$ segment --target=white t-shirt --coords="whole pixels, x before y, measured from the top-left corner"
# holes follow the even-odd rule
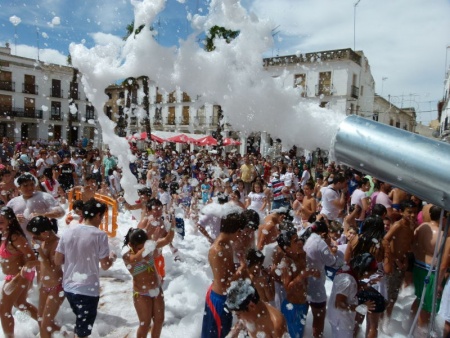
[[[361,207],[361,208],[363,207],[362,200],[362,199],[366,198],[366,194],[360,189],[355,189],[351,196],[351,205],[357,205]]]
[[[336,308],[335,303],[337,293],[347,296],[347,303],[350,305],[357,305],[358,301],[356,295],[358,290],[357,283],[353,276],[347,273],[340,273],[335,276],[327,308],[327,314],[330,324],[337,329],[338,328],[343,331],[349,332],[353,333],[355,322],[355,312]]]
[[[108,238],[106,233],[94,226],[79,224],[67,229],[61,236],[56,251],[64,255],[63,276],[63,285],[64,291],[72,293],[95,297],[98,297],[100,293],[99,274],[99,261],[104,258],[109,256]]]
[[[338,217],[340,210],[339,208],[335,207],[333,203],[331,202],[333,201],[340,198],[339,192],[329,187],[329,186],[322,190],[322,197],[321,201],[322,207],[321,213],[325,215],[328,219],[329,220],[334,220]]]
[[[53,210],[56,208],[60,208],[62,212],[63,210],[58,201],[51,195],[47,193],[39,191],[36,191],[31,198],[25,200],[22,196],[15,197],[8,202],[7,206],[12,208],[16,215],[23,215],[24,217],[29,219],[31,214],[34,213],[42,214]],[[26,230],[27,221],[20,224],[28,239],[30,236]]]
[[[387,209],[392,208],[392,201],[389,197],[388,195],[381,191],[380,191],[376,197],[376,204],[381,204],[385,206],[386,208]]]
[[[303,188],[311,177],[311,176],[308,170],[304,170],[302,174],[302,176],[301,187]]]

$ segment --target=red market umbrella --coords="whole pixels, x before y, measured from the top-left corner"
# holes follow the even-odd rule
[[[170,142],[179,143],[195,143],[196,140],[187,136],[188,135],[183,134],[179,134],[166,139],[166,141]]]
[[[128,140],[146,140],[147,138],[147,132],[140,132],[142,133],[137,133],[131,136],[127,137]],[[152,133],[150,139],[155,142],[162,143],[166,141],[166,140],[153,134]]]
[[[235,145],[241,145],[241,142],[237,140],[230,138],[224,138],[222,143],[224,146]]]
[[[209,135],[202,138],[196,140],[195,144],[199,146],[213,146],[217,145],[217,141],[216,139]]]

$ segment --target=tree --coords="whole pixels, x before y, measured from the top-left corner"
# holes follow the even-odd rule
[[[239,35],[239,31],[235,31],[229,30],[223,27],[215,25],[215,26],[211,27],[208,35],[205,39],[205,50],[210,52],[215,50],[214,39],[219,38],[225,39],[226,43],[229,43]],[[223,111],[220,105],[218,107],[218,119],[216,132],[217,146],[216,148],[220,157],[221,153],[222,155],[223,147],[222,124],[223,116]]]

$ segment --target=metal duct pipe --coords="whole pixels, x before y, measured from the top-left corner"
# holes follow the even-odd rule
[[[364,172],[413,194],[426,201],[450,211],[450,144],[434,140],[403,130],[360,117],[353,114],[345,118],[339,127],[330,149],[330,155],[337,163],[344,164]]]

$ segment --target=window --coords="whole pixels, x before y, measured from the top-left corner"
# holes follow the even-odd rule
[[[53,79],[52,80],[51,97],[62,98],[63,96],[63,94],[61,88],[61,80]]]
[[[306,97],[307,95],[306,78],[306,74],[298,74],[294,75],[294,87],[301,87],[301,95],[302,97]]]
[[[33,75],[29,75],[25,74],[24,77],[24,81],[23,88],[22,92],[24,93],[33,94],[37,94],[37,92],[35,84],[35,76]]]
[[[317,95],[332,95],[332,90],[331,92],[332,87],[331,82],[331,72],[320,72],[319,75],[319,80],[318,91]]]
[[[162,101],[162,95],[159,91],[157,87],[156,89],[156,103],[162,103],[163,99]]]
[[[35,117],[35,100],[32,98],[26,98],[25,96],[24,101],[24,107],[25,117]]]
[[[12,96],[8,95],[1,95],[0,93],[0,114],[3,116],[5,114],[7,115],[11,113],[12,109]]]
[[[191,101],[190,97],[187,93],[183,92],[183,102],[189,102]]]
[[[112,120],[112,112],[113,114],[112,107],[110,106],[106,106],[106,114],[109,119]]]
[[[90,105],[86,105],[86,121],[93,120],[95,117],[94,111],[95,112],[94,106]]]
[[[394,126],[394,121],[391,117],[389,125],[392,126]]]
[[[352,115],[354,114],[354,105],[352,102],[350,105],[350,110],[349,114]]]
[[[372,117],[373,120],[375,121],[379,121],[379,114],[378,113],[374,113]]]
[[[400,128],[400,121],[397,121],[395,126],[397,127],[395,128]]]
[[[12,81],[12,73],[7,71],[2,70],[0,73],[0,90],[10,91],[14,91],[14,84]]]
[[[52,101],[51,104],[51,114],[50,118],[53,120],[61,120],[61,102]]]
[[[189,125],[189,121],[190,117],[189,112],[189,108],[188,106],[184,106],[183,108],[182,115],[182,119],[181,124],[184,125]]]
[[[125,98],[125,92],[124,91],[120,91],[119,94],[119,98],[121,99]]]
[[[78,100],[79,99],[78,84],[77,82],[71,82],[70,85],[70,98]]]
[[[168,117],[167,122],[168,125],[175,125],[175,107],[169,107]]]
[[[108,97],[109,100],[113,99],[112,98],[112,93],[108,92],[109,93],[106,93]]]
[[[170,92],[168,99],[168,103],[172,103],[176,102],[176,92],[172,92],[171,94]]]
[[[364,86],[361,86],[360,89],[360,96],[363,96],[364,88]]]

